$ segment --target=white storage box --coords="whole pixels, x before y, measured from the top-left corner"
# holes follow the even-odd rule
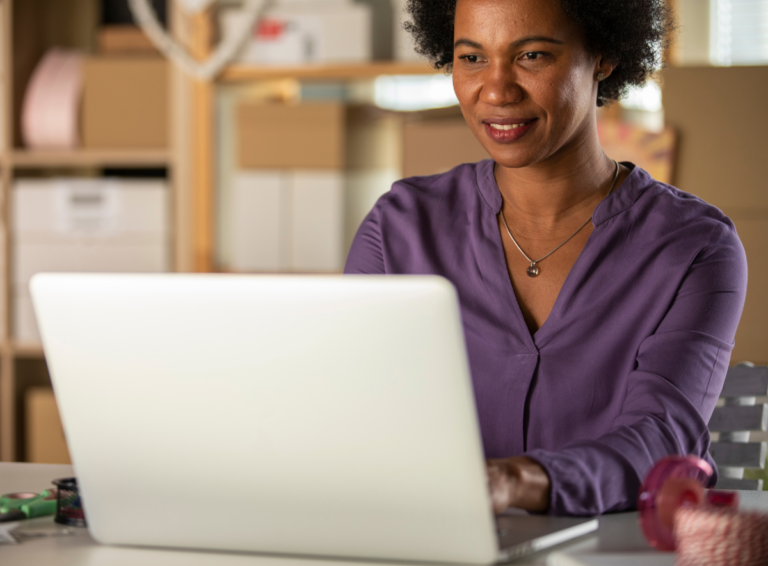
[[[229,219],[232,246],[231,255],[231,268],[237,271],[274,272],[290,271],[290,252],[287,232],[287,228],[290,224],[290,196],[288,188],[288,174],[280,171],[247,171],[234,175],[233,190]]]
[[[168,196],[167,183],[161,180],[107,179],[18,179],[14,185],[12,197],[13,201],[12,231],[16,234],[41,234],[51,239],[64,240],[85,236],[106,238],[141,235],[165,236],[168,231]]]
[[[28,284],[31,277],[40,271],[147,272],[162,272],[170,269],[170,234],[167,184],[161,180],[107,179],[19,179],[12,189],[12,296],[14,337],[21,342],[38,342],[39,337],[29,296]]]
[[[231,241],[230,268],[235,271],[258,272],[338,272],[343,269],[344,257],[343,243],[344,175],[337,171],[255,171],[237,172],[234,180],[229,212]]]
[[[238,56],[238,62],[251,64],[282,65],[317,63],[362,62],[370,60],[372,55],[372,30],[371,11],[369,6],[342,0],[287,1],[283,0],[274,5],[256,25],[251,38],[244,46]],[[222,12],[220,23],[222,35],[228,35],[236,28],[242,15],[239,10],[227,10]]]
[[[343,247],[343,207],[344,179],[342,173],[322,171],[315,172],[297,171],[292,174],[292,224],[291,228],[292,264],[293,271],[305,272],[342,271],[344,266]]]

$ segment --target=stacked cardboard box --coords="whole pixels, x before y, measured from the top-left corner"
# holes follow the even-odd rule
[[[39,337],[28,289],[29,280],[35,273],[45,271],[156,272],[166,271],[170,268],[168,190],[163,180],[83,179],[62,179],[18,179],[12,189],[13,233],[13,273],[12,292],[14,337],[21,342],[39,342]]]
[[[83,147],[97,149],[160,149],[168,146],[169,134],[169,112],[168,108],[169,72],[168,63],[165,59],[154,56],[95,56],[86,59],[83,69],[82,136]]]
[[[25,396],[25,449],[26,461],[36,463],[63,464],[70,464],[71,462],[53,391],[48,387],[35,387],[27,390]]]
[[[452,108],[412,113],[405,119],[403,127],[402,171],[404,177],[423,175],[432,175],[445,172],[460,164],[476,162],[490,157],[474,135],[457,107]]]
[[[233,180],[228,219],[232,242],[229,268],[238,271],[276,272],[337,272],[343,268],[343,220],[345,177],[343,170],[345,162],[345,108],[337,103],[322,103],[301,105],[274,105],[242,102],[237,115],[239,169]]]

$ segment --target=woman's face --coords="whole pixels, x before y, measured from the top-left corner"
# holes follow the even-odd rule
[[[464,116],[473,132],[494,160],[501,165],[514,168],[535,164],[571,149],[576,149],[594,135],[595,106],[597,89],[596,76],[601,69],[608,74],[610,69],[597,68],[601,59],[586,52],[580,28],[568,18],[560,6],[559,0],[457,0],[455,20],[453,84]]]

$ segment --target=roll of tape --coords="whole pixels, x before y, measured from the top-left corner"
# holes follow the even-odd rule
[[[765,566],[768,562],[768,515],[751,512],[738,512],[734,509],[722,508],[681,508],[676,512],[674,520],[674,532],[677,543],[677,557],[676,566]]]
[[[54,48],[47,52],[35,69],[29,82],[22,106],[21,125],[23,140],[27,147],[41,149],[72,149],[79,145],[79,109],[82,86],[82,69],[83,55],[77,51]]]

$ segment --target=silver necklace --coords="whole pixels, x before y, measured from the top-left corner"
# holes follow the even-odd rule
[[[537,264],[551,255],[563,246],[581,231],[592,219],[592,215],[572,234],[564,241],[548,253],[537,260],[532,260],[522,249],[513,236],[502,211],[500,211],[501,218],[508,234],[515,246],[530,264],[526,271],[528,277],[535,277],[539,275],[540,271]],[[616,170],[611,188],[606,196],[610,195],[614,189],[617,181],[620,169],[619,164],[614,160],[616,166]]]

